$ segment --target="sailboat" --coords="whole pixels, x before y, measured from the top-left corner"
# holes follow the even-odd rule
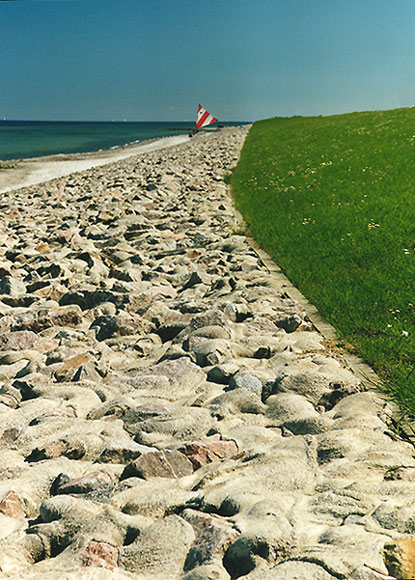
[[[196,125],[196,129],[200,129],[218,121],[215,117],[208,112],[203,106],[199,104],[198,107]]]
[[[195,128],[193,130],[192,134],[194,134],[199,130],[212,124],[219,120],[209,113],[203,106],[199,104],[198,106],[196,124]]]

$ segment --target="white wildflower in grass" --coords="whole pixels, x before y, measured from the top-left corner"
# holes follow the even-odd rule
[[[387,327],[387,328],[391,328],[392,326],[392,324],[388,324]]]
[[[368,229],[374,229],[381,226],[380,225],[380,224],[377,223],[376,224],[372,218],[368,224]]]
[[[405,248],[404,247],[404,251],[405,255],[409,255],[410,253],[409,249]]]
[[[405,330],[402,331],[402,336],[407,337],[409,334],[409,332]]]

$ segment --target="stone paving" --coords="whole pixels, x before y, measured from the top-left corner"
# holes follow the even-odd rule
[[[400,439],[390,427],[391,405],[375,391],[368,391],[342,355],[330,350],[300,304],[291,298],[280,278],[275,277],[241,231],[224,178],[237,162],[248,128],[239,127],[198,135],[184,145],[148,153],[1,196],[0,232],[0,577],[25,580],[126,579],[145,580],[380,580],[415,577],[415,458],[413,445]]]

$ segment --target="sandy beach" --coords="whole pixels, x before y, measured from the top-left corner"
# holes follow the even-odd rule
[[[58,155],[3,162],[5,167],[1,167],[2,163],[0,161],[0,193],[2,193],[23,187],[34,185],[56,178],[65,176],[75,172],[84,171],[90,168],[125,159],[131,156],[173,146],[185,142],[189,139],[189,135],[179,135],[116,148],[110,150],[79,154]]]
[[[150,150],[109,163],[107,156],[69,161],[70,176],[57,177],[49,165],[53,180],[1,194],[0,228],[0,576],[11,580],[341,580],[391,580],[410,577],[415,511],[415,460],[413,447],[390,428],[394,407],[355,373],[344,356],[319,333],[282,272],[250,243],[225,181],[237,161],[249,127],[244,126],[199,135],[174,145],[171,140],[149,144]],[[94,165],[83,171],[75,170],[77,161]]]

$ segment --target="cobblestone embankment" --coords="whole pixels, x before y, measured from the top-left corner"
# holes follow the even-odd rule
[[[257,252],[238,231],[238,221],[222,178],[236,162],[248,128],[241,127],[196,136],[190,142],[2,195],[0,223],[0,566],[3,578],[55,580],[113,579],[158,580],[312,580],[410,578],[415,568],[413,553],[415,521],[415,459],[413,446],[398,438],[388,426],[389,404],[375,392],[367,391],[341,356],[330,351],[301,306],[290,297],[280,279],[269,272]]]

